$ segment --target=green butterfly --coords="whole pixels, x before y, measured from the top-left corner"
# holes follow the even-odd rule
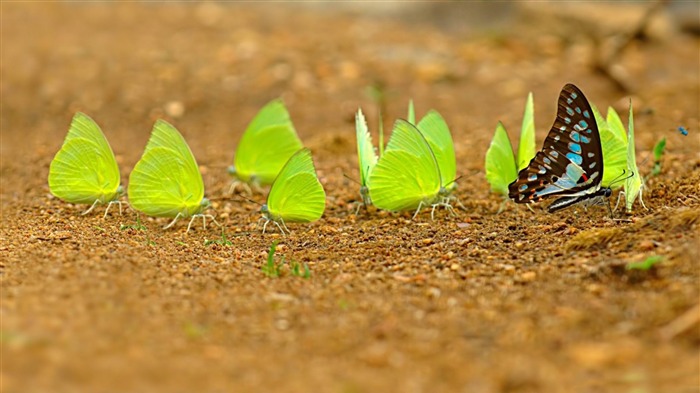
[[[599,128],[605,168],[602,186],[614,189],[624,186],[625,203],[627,212],[631,212],[635,199],[639,198],[641,205],[645,207],[642,197],[643,182],[636,161],[634,134],[633,108],[630,102],[628,125],[628,129],[626,130],[618,114],[612,107],[608,107],[607,119],[592,105],[593,111]],[[619,181],[624,174],[628,174],[623,183]]]
[[[234,159],[234,165],[228,168],[228,172],[237,179],[232,183],[230,192],[234,192],[237,185],[243,183],[250,192],[249,184],[256,187],[272,184],[282,168],[291,156],[304,146],[297,135],[287,110],[280,99],[276,99],[264,106],[249,124],[239,142]]]
[[[132,207],[150,216],[173,218],[172,222],[163,228],[171,228],[179,218],[191,218],[187,228],[188,232],[195,218],[202,217],[204,227],[208,216],[219,226],[213,216],[202,213],[211,206],[210,201],[204,197],[204,183],[195,159],[187,143],[175,127],[162,120],[158,120],[153,127],[152,133],[142,156],[135,166],[129,177],[128,194],[129,200]]]
[[[534,113],[533,95],[530,93],[527,99],[522,123],[517,161],[506,130],[501,122],[498,123],[491,143],[486,153],[485,164],[486,178],[490,185],[493,192],[500,194],[504,196],[508,196],[508,187],[517,177],[519,171],[528,166],[528,165],[536,153],[535,136]]]
[[[290,157],[272,184],[266,203],[261,207],[262,218],[265,222],[263,226],[263,234],[268,223],[273,222],[283,234],[290,232],[285,223],[290,222],[306,223],[318,220],[322,215],[325,209],[325,192],[317,177],[310,150],[304,147]]]
[[[439,163],[445,162],[445,173],[451,173],[456,165],[448,162],[450,155],[454,161],[454,152],[448,129],[439,124],[442,118],[436,112],[432,112],[417,127],[402,119],[396,121],[387,147],[370,175],[369,189],[373,204],[380,209],[391,211],[402,211],[415,209],[414,218],[423,207],[432,206],[431,218],[436,207],[443,206],[452,212],[449,184],[454,183],[454,176],[442,176],[443,167]],[[418,127],[423,127],[427,132],[422,132]],[[431,147],[434,143],[436,150]],[[443,135],[446,131],[449,135]]]
[[[121,202],[117,200],[123,193],[123,189],[120,185],[120,173],[115,157],[111,148],[100,128],[91,118],[79,111],[73,118],[68,133],[62,146],[50,164],[48,181],[50,190],[53,195],[69,203],[91,204],[91,207],[81,214],[88,214],[99,204],[108,204],[104,217],[106,216],[112,204],[118,204],[121,212]]]
[[[358,156],[358,160],[360,172],[360,192],[364,206],[366,207],[372,204],[368,186],[370,175],[378,160],[367,125],[366,121],[361,109],[358,109],[355,120]]]

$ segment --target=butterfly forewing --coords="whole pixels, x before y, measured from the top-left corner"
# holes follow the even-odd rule
[[[519,173],[518,179],[509,185],[509,196],[517,203],[528,203],[537,202],[548,196],[572,196],[595,193],[600,187],[600,183],[603,176],[603,158],[599,133],[591,107],[582,92],[574,85],[566,84],[559,95],[557,117],[544,143],[542,150],[537,153],[528,166]]]

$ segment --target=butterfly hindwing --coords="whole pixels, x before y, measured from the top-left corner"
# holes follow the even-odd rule
[[[295,153],[288,161],[282,169],[272,185],[267,201],[267,206],[272,217],[281,219],[287,222],[311,222],[320,218],[325,210],[325,192],[317,177],[310,150],[305,148]]]
[[[583,93],[574,85],[566,84],[559,95],[557,116],[541,150],[537,153],[528,166],[519,173],[518,179],[509,185],[509,196],[517,203],[530,203],[540,201],[544,198],[552,196],[575,196],[592,194],[599,190],[603,172],[603,158],[599,134],[593,112]]]

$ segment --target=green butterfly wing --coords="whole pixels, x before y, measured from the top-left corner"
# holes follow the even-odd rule
[[[627,163],[628,177],[625,181],[625,192],[626,208],[628,212],[631,212],[634,202],[638,197],[643,206],[642,192],[643,186],[643,181],[636,163],[636,159],[633,112],[632,105],[630,101],[628,124],[628,134],[627,138],[628,142],[627,151]]]
[[[317,177],[310,150],[305,147],[293,155],[282,169],[272,185],[266,202],[270,213],[274,219],[281,218],[286,222],[310,222],[320,219],[325,209],[325,192]]]
[[[370,194],[373,204],[378,208],[391,211],[403,211],[417,208],[422,203],[429,204],[434,202],[441,188],[441,176],[438,164],[428,142],[417,128],[404,120],[397,120],[385,151],[370,175]]]
[[[528,166],[532,159],[536,154],[535,128],[534,119],[534,111],[533,94],[529,93],[526,103],[523,119],[519,144],[518,149],[517,167],[519,171]]]
[[[182,217],[188,217],[200,213],[203,207],[204,187],[203,180],[194,157],[183,137],[173,126],[159,119],[154,126],[152,133],[143,155],[132,171],[129,178],[128,194],[130,204],[133,208],[151,216],[175,218],[178,214]]]
[[[410,100],[409,103],[407,116],[407,120],[410,124],[414,125],[416,124],[415,119],[415,112],[413,100]]]
[[[441,184],[450,190],[456,188],[456,161],[453,140],[449,129],[444,119],[437,111],[431,110],[427,115],[422,118],[417,127],[428,142],[438,164],[441,176]]]
[[[282,168],[291,156],[303,147],[301,142],[290,119],[289,114],[281,100],[277,99],[264,106],[251,122],[241,138],[234,159],[235,176],[246,182],[254,181],[262,185],[271,184],[275,179]]]
[[[102,203],[107,203],[118,198],[120,179],[119,169],[113,152],[99,126],[88,116],[79,112],[74,116],[64,143],[50,164],[48,182],[51,193],[62,200],[72,203],[82,203],[91,204],[98,200]]]
[[[358,155],[358,159],[360,170],[360,181],[361,185],[366,187],[369,181],[369,175],[376,164],[378,160],[368,129],[366,121],[362,111],[358,109],[355,120]]]
[[[608,108],[608,118],[614,121],[610,122],[607,121],[592,103],[591,106],[599,131],[603,156],[604,171],[601,186],[616,189],[622,186],[622,182],[612,183],[620,179],[626,169],[627,163],[627,143],[624,128],[613,108]],[[617,117],[617,123],[613,120]]]
[[[509,184],[516,180],[518,173],[512,147],[507,133],[503,125],[500,121],[497,126],[491,143],[486,153],[485,166],[486,178],[491,186],[492,191],[507,197]]]

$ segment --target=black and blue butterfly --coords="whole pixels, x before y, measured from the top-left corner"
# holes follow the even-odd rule
[[[600,187],[604,171],[602,150],[599,132],[591,106],[581,91],[572,84],[566,84],[559,95],[557,116],[551,129],[544,142],[543,148],[536,154],[527,167],[520,171],[516,180],[509,185],[509,197],[517,203],[535,203],[547,198],[556,196],[561,197],[548,206],[549,213],[577,204],[590,205],[605,203],[608,207],[607,198],[613,193],[609,187]]]

